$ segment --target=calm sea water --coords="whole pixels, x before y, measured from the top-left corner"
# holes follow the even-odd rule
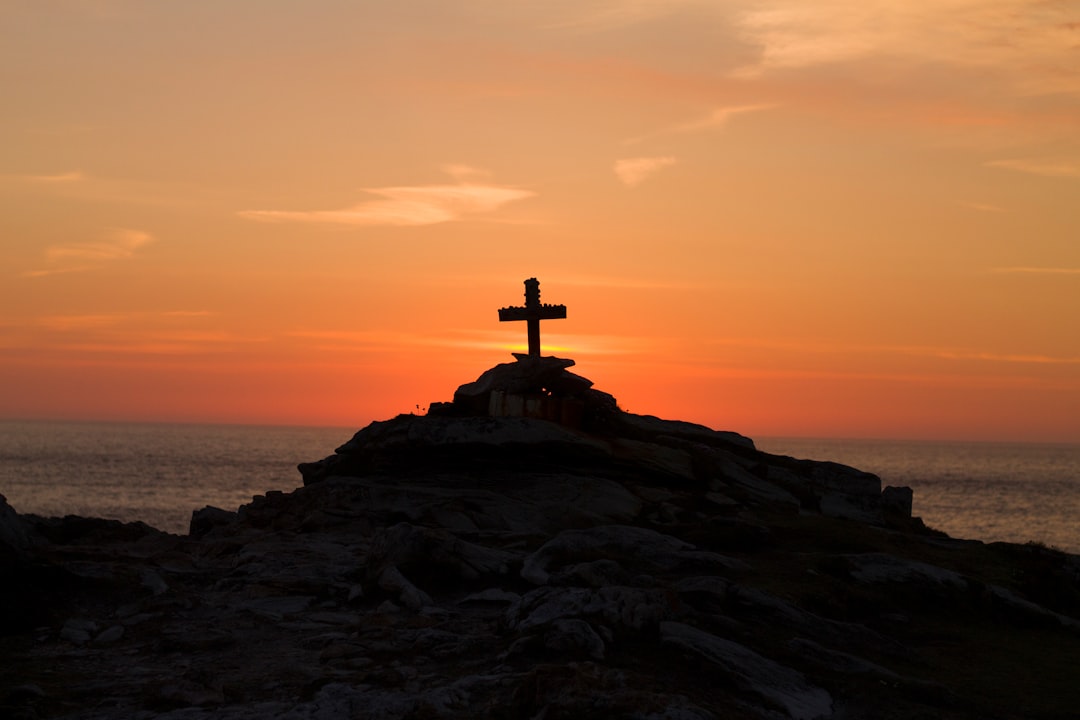
[[[270,490],[289,491],[303,485],[296,464],[325,458],[354,434],[355,430],[342,429],[223,425],[143,424],[0,421],[0,492],[18,512],[54,516],[73,514],[131,521],[140,520],[168,532],[186,534],[192,511],[210,504],[231,510]]]
[[[169,532],[186,533],[192,511],[210,505],[233,509],[270,490],[291,490],[303,484],[295,465],[325,457],[352,436],[356,429],[241,426],[0,421],[0,492],[17,511],[49,516],[70,514],[142,521]],[[757,447],[768,452],[844,463],[879,475],[885,484],[911,486],[915,493],[914,510],[928,525],[957,537],[989,541],[1040,542],[1080,554],[1080,445],[758,438]]]
[[[913,514],[921,517],[927,525],[955,537],[988,541],[1039,542],[1074,553],[1080,553],[1080,445],[1068,444],[903,441],[899,440],[828,440],[767,438],[756,441],[758,448],[768,452],[818,460],[831,460],[877,474],[885,485],[910,486],[914,492]]]

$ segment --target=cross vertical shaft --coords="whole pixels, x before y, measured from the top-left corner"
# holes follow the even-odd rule
[[[524,281],[525,287],[525,306],[528,313],[527,324],[528,354],[532,356],[540,356],[540,317],[537,311],[540,307],[539,282],[535,277]]]

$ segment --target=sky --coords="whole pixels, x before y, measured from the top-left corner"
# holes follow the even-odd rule
[[[498,323],[497,308],[523,303],[523,279],[539,277],[543,302],[566,304],[568,317],[542,323],[543,352],[577,360],[574,368],[633,412],[692,421],[749,435],[1080,442],[1080,6],[1073,0],[622,0],[395,0],[3,0],[0,8],[0,418],[254,423],[356,427],[451,399],[454,389],[526,347],[523,323]]]

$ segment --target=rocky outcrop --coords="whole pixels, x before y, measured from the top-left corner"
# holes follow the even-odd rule
[[[166,535],[144,525],[91,519],[22,517],[0,502],[0,548],[7,554],[0,585],[7,623],[0,625],[0,717],[100,719],[544,718],[603,717],[648,718],[1052,718],[1068,716],[1080,704],[1073,662],[1080,645],[1080,566],[1076,558],[1037,546],[992,545],[948,539],[910,516],[910,491],[883,489],[877,477],[845,466],[763,454],[746,438],[692,424],[624,413],[584,381],[566,377],[566,363],[541,358],[532,368],[499,369],[470,384],[431,416],[404,416],[369,425],[327,459],[301,465],[304,484],[291,493],[270,492],[233,511],[209,507],[194,512],[189,536]],[[489,413],[493,392],[535,394],[582,402],[586,422]]]

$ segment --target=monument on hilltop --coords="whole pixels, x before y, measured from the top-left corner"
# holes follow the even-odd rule
[[[576,361],[541,353],[540,320],[565,319],[567,315],[566,305],[541,304],[538,278],[525,279],[525,305],[499,308],[499,322],[527,321],[528,353],[514,353],[517,362],[499,364],[483,373],[476,381],[460,386],[455,393],[453,404],[436,404],[431,407],[434,412],[499,417],[529,417],[549,420],[572,427],[594,424],[597,419],[608,416],[616,410],[615,398],[592,388],[592,381],[567,371]]]
[[[500,322],[523,320],[527,322],[528,344],[528,356],[541,357],[540,328],[540,319],[565,319],[567,315],[566,305],[540,304],[539,280],[534,277],[525,280],[525,305],[507,307],[499,309],[499,316]]]

